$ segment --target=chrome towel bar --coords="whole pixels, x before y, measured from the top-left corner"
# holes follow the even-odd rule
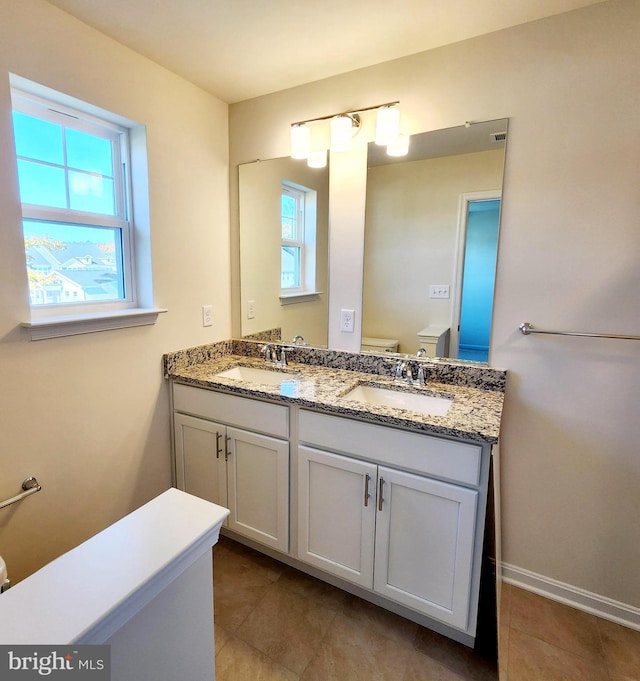
[[[22,483],[22,488],[23,492],[15,496],[4,501],[0,502],[0,510],[27,497],[41,490],[42,488],[35,477],[32,476],[25,479]]]
[[[640,336],[632,335],[607,334],[595,333],[574,332],[554,331],[543,330],[537,329],[528,322],[524,322],[518,327],[523,335],[536,334],[543,334],[569,336],[600,338],[618,339],[633,340],[640,340]]]

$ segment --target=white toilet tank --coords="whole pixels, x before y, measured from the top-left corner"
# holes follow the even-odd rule
[[[370,337],[365,337],[363,336],[361,340],[361,351],[364,352],[382,353],[389,352],[398,352],[399,341],[395,339],[391,339]]]
[[[419,347],[425,349],[428,357],[447,357],[449,354],[449,346],[450,328],[443,325],[435,325],[430,325],[419,331],[418,335]]]

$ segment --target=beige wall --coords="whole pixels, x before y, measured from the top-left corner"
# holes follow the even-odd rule
[[[477,120],[510,117],[491,364],[510,369],[503,425],[502,470],[504,560],[509,564],[639,608],[640,604],[637,576],[640,563],[640,531],[638,499],[640,480],[638,389],[640,382],[639,343],[521,335],[516,328],[524,320],[544,328],[640,334],[640,233],[638,229],[640,156],[640,53],[640,4],[632,0],[612,0],[592,7],[238,104],[230,107],[231,163],[287,155],[290,122],[399,99],[408,133],[421,132]],[[358,188],[353,220],[331,220],[331,238],[355,243],[364,199],[357,175],[366,169],[361,157],[330,161],[344,169],[354,162],[351,180]],[[340,305],[343,272],[331,263],[330,292]],[[232,182],[232,239],[237,239],[236,188]],[[362,254],[352,249],[341,253],[357,264]]]
[[[163,352],[229,337],[228,174],[227,105],[39,0],[4,0],[0,5],[0,150],[0,358],[0,498],[14,496],[26,475],[35,475],[43,486],[43,492],[0,512],[0,553],[5,557],[12,579],[17,580],[171,486],[168,390],[162,376],[161,357]],[[155,325],[30,343],[18,323],[29,318],[27,289],[10,116],[9,71],[147,125],[152,254],[156,305],[169,309]],[[213,304],[214,327],[202,329],[200,305]]]
[[[460,194],[501,189],[505,153],[501,150],[462,154],[411,162],[388,164],[369,168],[367,178],[364,261],[363,306],[363,335],[399,340],[399,352],[414,354],[419,346],[417,333],[432,323],[448,327],[452,324],[453,295],[446,299],[429,299],[429,284],[447,284],[454,291],[457,259]]]

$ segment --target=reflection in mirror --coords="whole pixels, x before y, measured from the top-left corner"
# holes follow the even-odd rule
[[[419,134],[411,137],[409,155],[398,159],[389,157],[373,143],[369,144],[365,232],[363,300],[363,351],[414,353],[422,346],[428,356],[440,356],[486,362],[488,357],[507,125],[507,118]]]
[[[307,344],[326,347],[328,336],[328,169],[311,169],[306,164],[287,157],[239,165],[240,266],[241,284],[241,331],[243,336],[260,336],[278,329],[281,335],[277,338],[290,343],[296,336],[302,336]]]

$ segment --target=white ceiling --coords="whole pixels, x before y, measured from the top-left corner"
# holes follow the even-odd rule
[[[52,4],[205,89],[229,104],[375,64],[596,3],[603,0],[347,0],[178,0],[47,0]]]

